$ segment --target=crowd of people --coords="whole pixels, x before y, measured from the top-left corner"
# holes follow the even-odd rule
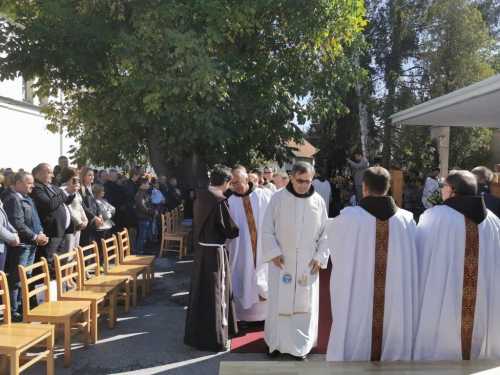
[[[264,338],[271,358],[286,352],[303,361],[317,343],[319,310],[319,270],[331,263],[330,294],[333,321],[327,353],[327,361],[387,361],[500,359],[500,325],[495,317],[500,313],[500,256],[500,219],[487,207],[483,184],[489,181],[488,168],[482,167],[470,171],[455,170],[442,180],[437,170],[427,178],[437,182],[442,201],[419,215],[418,227],[414,219],[414,213],[397,207],[393,198],[388,195],[391,177],[388,171],[380,167],[369,167],[360,154],[354,165],[358,177],[353,180],[356,204],[345,208],[335,218],[328,218],[331,188],[322,171],[315,171],[309,163],[298,162],[289,175],[275,174],[274,185],[280,185],[276,177],[287,179],[287,184],[273,192],[265,187],[241,164],[232,169],[217,164],[211,171],[210,181],[200,177],[194,213],[195,251],[188,306],[184,343],[202,350],[226,351],[228,338],[253,322],[265,321]],[[416,189],[423,190],[426,184],[421,177],[412,176]]]
[[[100,263],[103,271],[103,259],[101,239],[107,239],[117,232],[127,228],[130,234],[131,247],[140,255],[147,254],[147,245],[156,243],[161,227],[158,223],[159,214],[164,213],[184,204],[185,218],[193,218],[193,203],[196,198],[193,190],[187,191],[185,195],[177,186],[177,178],[171,177],[168,184],[166,176],[157,176],[145,172],[141,166],[135,166],[129,169],[127,177],[116,169],[100,170],[84,167],[80,169],[70,166],[67,157],[61,155],[55,168],[46,163],[39,164],[30,172],[20,170],[16,172],[9,168],[0,169],[0,270],[4,271],[6,264],[11,304],[12,322],[19,322],[23,320],[20,276],[18,270],[18,265],[26,267],[32,264],[42,256],[46,258],[52,275],[54,274],[54,253],[63,254],[72,251],[75,247],[91,245],[94,240],[98,245]],[[68,279],[67,288],[76,288],[75,280]],[[84,277],[90,278],[88,271]],[[67,275],[72,272],[68,268]]]
[[[132,246],[138,254],[146,254],[147,244],[156,242],[159,214],[184,204],[186,218],[194,219],[193,234],[195,247],[184,342],[201,350],[226,351],[229,336],[255,322],[265,321],[264,336],[271,358],[285,352],[303,361],[317,343],[319,311],[319,270],[326,268],[331,260],[330,292],[333,321],[327,353],[327,361],[500,359],[500,325],[495,318],[500,312],[500,273],[496,272],[500,264],[500,200],[489,192],[494,173],[486,167],[478,167],[469,172],[456,168],[444,179],[437,168],[424,178],[415,172],[408,173],[404,190],[404,209],[398,208],[389,193],[390,173],[382,167],[371,167],[360,152],[349,163],[355,172],[352,176],[326,178],[324,171],[304,162],[297,162],[289,172],[275,172],[271,166],[249,170],[239,163],[232,168],[216,164],[208,176],[199,176],[198,189],[182,192],[177,186],[177,179],[146,173],[139,165],[129,169],[127,178],[115,169],[99,170],[71,167],[63,156],[56,167],[42,162],[30,172],[2,170],[0,211],[0,270],[9,257],[8,277],[13,322],[22,321],[18,265],[29,266],[37,257],[45,256],[53,273],[53,255],[108,238],[116,231],[128,227]]]

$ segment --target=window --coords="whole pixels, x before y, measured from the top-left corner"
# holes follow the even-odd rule
[[[26,81],[23,77],[22,80],[22,98],[23,100],[27,100],[28,99],[27,96],[27,86]]]

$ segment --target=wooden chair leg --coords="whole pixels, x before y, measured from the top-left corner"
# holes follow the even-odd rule
[[[52,335],[47,338],[46,342],[47,350],[49,350],[49,352],[46,359],[47,364],[47,375],[54,375],[54,338]]]
[[[54,336],[54,340],[56,341],[59,340],[60,334],[61,329],[60,324],[55,324]]]
[[[137,305],[137,280],[138,276],[136,274],[133,278],[133,284],[132,297],[133,303],[132,301],[132,306],[135,308]]]
[[[114,328],[115,320],[115,312],[116,292],[116,288],[115,290],[109,297],[109,311],[108,317],[109,323],[109,328],[112,329]]]
[[[84,348],[89,348],[90,344],[90,309],[87,309],[84,314],[84,320],[86,323],[86,325],[84,333]]]
[[[11,375],[18,375],[19,373],[19,353],[15,352],[12,352],[10,356],[10,371]]]
[[[147,284],[148,284],[147,279],[147,270],[145,270],[142,275],[142,283],[141,285],[142,299],[144,299],[146,298]]]
[[[183,241],[181,238],[179,245],[179,260],[182,260],[183,250],[184,252],[183,247]]]
[[[143,279],[145,276],[146,282],[146,293],[150,293],[150,281],[149,266],[147,266],[146,271],[143,275]]]
[[[68,318],[64,325],[64,367],[70,367],[71,363],[71,323]]]
[[[7,375],[7,371],[9,364],[9,360],[10,356],[6,354],[3,354],[2,357],[2,363],[1,370],[0,374],[3,375]]]
[[[98,305],[96,302],[92,302],[91,307],[92,311],[91,324],[91,340],[93,344],[97,343],[98,333],[98,316],[97,318],[98,312]]]
[[[130,280],[127,280],[125,284],[125,292],[126,296],[125,301],[125,313],[127,313],[127,315],[130,311],[130,292],[131,294]]]
[[[154,284],[155,282],[155,262],[152,263],[151,276],[151,283]]]

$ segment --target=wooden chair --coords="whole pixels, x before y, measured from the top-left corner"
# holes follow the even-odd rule
[[[76,250],[62,255],[54,254],[54,260],[57,288],[57,301],[87,301],[91,302],[91,339],[93,343],[97,343],[98,339],[98,318],[103,314],[108,314],[110,329],[114,328],[116,318],[115,314],[117,301],[117,292],[115,287],[111,286],[102,286],[95,288],[76,286],[78,287],[63,292],[64,282],[71,278],[80,279],[78,256]],[[65,276],[64,273],[68,268],[74,271],[70,274]],[[66,260],[72,256],[74,258],[69,261]],[[106,301],[108,301],[108,306],[104,306]]]
[[[102,286],[111,286],[117,288],[117,300],[124,300],[125,304],[125,313],[130,313],[130,278],[127,276],[108,276],[100,274],[99,257],[98,247],[94,240],[93,244],[83,247],[78,247],[77,252],[79,259],[80,272],[79,270],[80,277],[77,281],[77,285],[81,287],[98,288]],[[89,280],[85,280],[85,272],[90,270],[94,269],[95,276]],[[85,266],[85,260],[94,260],[94,263]],[[84,250],[92,250],[89,255],[85,256]],[[117,310],[115,306],[115,318],[117,315]]]
[[[120,265],[119,260],[118,248],[116,236],[113,235],[110,239],[105,240],[101,238],[103,251],[105,275],[120,276],[127,276],[131,278],[133,283],[132,292],[132,306],[137,307],[137,298],[138,276],[142,274],[142,281],[141,285],[142,293],[142,298],[146,298],[147,267],[142,265]],[[113,259],[115,263],[113,268],[110,263]]]
[[[55,335],[55,340],[58,339],[60,325],[64,325],[64,345],[54,345],[54,347],[60,347],[64,348],[64,366],[68,368],[71,364],[71,337],[79,331],[83,332],[84,336],[84,347],[88,349],[90,338],[90,315],[91,303],[88,301],[50,301],[50,285],[48,265],[46,259],[42,257],[40,262],[36,263],[28,267],[18,266],[20,275],[22,288],[23,310],[23,317],[24,323],[37,322],[56,324]],[[45,302],[30,310],[29,299],[36,294],[44,291]],[[40,267],[42,271],[39,275],[28,278],[26,272]],[[42,282],[42,286],[29,292],[29,285]]]
[[[174,251],[179,253],[179,259],[182,259],[183,253],[187,252],[187,234],[185,233],[174,232],[173,229],[172,217],[171,213],[166,213],[165,215],[161,215],[162,225],[162,237],[159,255],[160,259],[164,251],[165,252]],[[178,245],[174,244],[178,242]]]
[[[4,324],[0,326],[0,354],[2,354],[2,365],[0,375],[6,375],[8,366],[10,359],[10,371],[11,375],[16,375],[39,360],[43,360],[47,362],[47,375],[54,375],[54,325],[26,324],[17,323],[11,325],[11,317],[9,291],[6,276],[4,272],[0,270],[0,296],[1,298],[0,311],[4,310],[3,316]],[[28,357],[22,353],[35,346],[41,346],[47,349],[34,357]],[[20,367],[20,361],[29,361],[26,363]]]
[[[117,233],[117,239],[119,247],[119,260],[120,264],[125,265],[145,265],[147,268],[148,279],[147,282],[147,292],[150,293],[150,284],[154,284],[155,262],[155,256],[153,255],[148,256],[144,255],[130,255],[130,242],[127,228],[122,231]]]

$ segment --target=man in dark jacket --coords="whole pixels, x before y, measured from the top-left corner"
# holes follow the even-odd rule
[[[135,215],[135,197],[139,189],[137,182],[140,176],[140,172],[137,168],[133,167],[129,169],[129,178],[126,182],[125,188],[126,192],[126,196],[125,221],[125,227],[128,229],[130,242],[131,250],[135,251],[136,249],[137,230],[138,222]]]
[[[489,168],[482,166],[474,168],[471,172],[475,175],[477,182],[477,196],[483,196],[486,207],[491,211],[498,217],[500,218],[500,198],[496,197],[490,193],[490,186],[493,180],[493,173]]]
[[[36,205],[42,226],[45,234],[49,239],[48,243],[43,246],[39,246],[37,250],[37,257],[42,256],[46,257],[51,275],[54,271],[53,256],[55,252],[62,253],[64,250],[64,238],[66,229],[71,225],[71,218],[69,210],[66,204],[70,204],[74,198],[76,191],[80,188],[79,184],[69,186],[64,191],[50,185],[53,175],[52,167],[48,164],[42,163],[35,168],[35,176],[34,187],[29,195]]]
[[[19,306],[22,302],[21,287],[18,265],[25,267],[29,266],[34,263],[36,249],[38,244],[43,246],[47,244],[49,240],[43,233],[39,217],[34,203],[28,195],[32,190],[34,186],[34,180],[32,175],[27,172],[20,172],[14,175],[13,182],[13,190],[4,203],[4,208],[11,224],[18,233],[21,243],[17,246],[9,248],[9,254],[10,264],[9,268],[8,281],[10,293],[11,311],[12,312],[11,319],[15,322],[20,322],[23,320],[22,315],[18,312]],[[31,277],[31,270],[27,274]]]
[[[125,211],[127,202],[127,198],[124,189],[117,184],[116,182],[118,178],[118,171],[115,169],[110,169],[108,175],[108,179],[104,185],[105,191],[105,197],[106,201],[116,209],[116,212],[114,220],[116,225],[112,229],[111,233],[113,234],[117,232],[122,230],[125,225],[124,222]]]
[[[173,178],[170,178],[170,183],[168,187],[167,198],[168,203],[167,201],[169,211],[173,210],[174,209],[180,205],[183,204],[182,194],[181,190],[177,187],[177,180],[175,177],[171,177]]]
[[[158,212],[152,208],[151,198],[147,191],[149,188],[149,182],[144,178],[139,178],[138,180],[139,190],[135,198],[135,214],[138,221],[137,250],[137,255],[143,255],[147,236],[149,233],[149,228],[153,219],[156,219]]]

